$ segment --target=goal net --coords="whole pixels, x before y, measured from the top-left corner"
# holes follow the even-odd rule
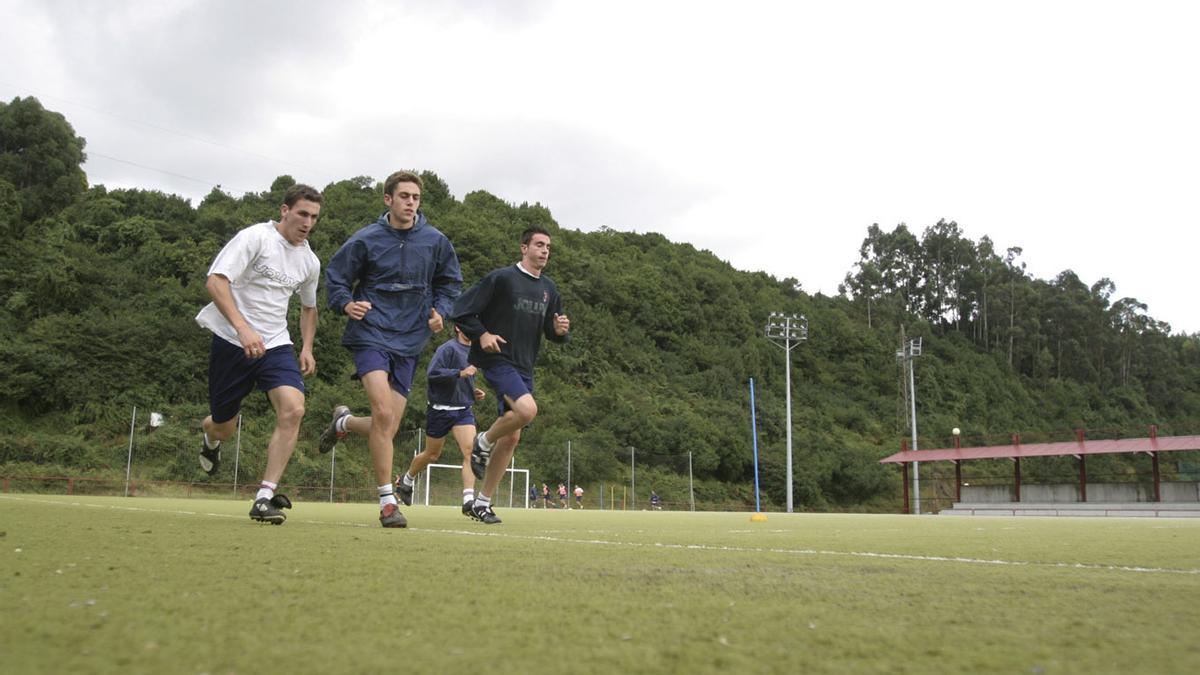
[[[416,494],[424,494],[424,505],[460,506],[462,502],[462,465],[429,464],[420,479],[424,484],[416,486]],[[518,507],[528,508],[529,480],[529,470],[510,466],[500,484],[496,495],[492,495],[492,503],[497,506]],[[477,481],[477,489],[481,486],[483,481]]]

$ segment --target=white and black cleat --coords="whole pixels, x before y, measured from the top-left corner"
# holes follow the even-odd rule
[[[470,462],[472,472],[477,480],[483,480],[485,476],[486,471],[490,458],[490,450],[485,450],[482,445],[481,441],[484,436],[483,432],[477,434],[473,443]]]
[[[216,474],[220,466],[221,452],[220,445],[213,449],[208,448],[202,440],[199,456],[199,463],[201,468],[207,475],[212,476]]]
[[[270,499],[262,498],[255,500],[249,515],[251,519],[255,521],[277,525],[282,525],[287,518],[282,509],[293,507],[287,495],[277,494]]]

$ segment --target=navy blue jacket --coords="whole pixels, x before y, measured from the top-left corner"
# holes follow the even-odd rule
[[[454,300],[461,294],[462,278],[456,252],[447,237],[428,223],[423,214],[418,213],[412,229],[402,230],[390,227],[386,211],[380,218],[353,234],[334,255],[326,268],[328,303],[331,310],[341,315],[346,304],[352,301],[368,300],[372,306],[361,321],[348,319],[341,343],[352,350],[368,348],[385,350],[404,357],[420,354],[431,334],[427,323],[433,307],[444,317],[449,316]]]
[[[469,366],[468,359],[469,345],[465,345],[452,338],[438,347],[427,368],[428,396],[428,403],[459,407],[471,407],[474,403],[474,376],[461,377],[460,372]]]

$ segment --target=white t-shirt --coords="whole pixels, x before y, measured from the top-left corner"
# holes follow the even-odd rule
[[[240,231],[219,252],[208,271],[208,275],[219,274],[229,279],[234,300],[239,310],[253,329],[261,336],[267,349],[292,344],[287,327],[287,314],[290,297],[298,292],[302,307],[316,307],[316,295],[321,263],[306,241],[299,245],[292,245],[278,232],[274,220],[250,226]],[[235,330],[214,303],[208,303],[196,317],[197,323],[234,345],[241,346]]]

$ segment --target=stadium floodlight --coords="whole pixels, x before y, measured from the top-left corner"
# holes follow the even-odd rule
[[[913,359],[922,355],[922,338],[916,337],[905,343],[896,353],[897,359],[901,361],[901,367],[907,367],[909,400],[910,402],[911,448],[914,452],[918,449],[917,440],[916,399]],[[919,462],[913,461],[913,496],[914,514],[920,515],[919,472]]]
[[[803,315],[772,312],[769,316],[765,331],[766,337],[785,350],[786,392],[786,502],[787,512],[793,512],[792,414],[790,364],[790,353],[795,345],[808,339],[808,319]]]

